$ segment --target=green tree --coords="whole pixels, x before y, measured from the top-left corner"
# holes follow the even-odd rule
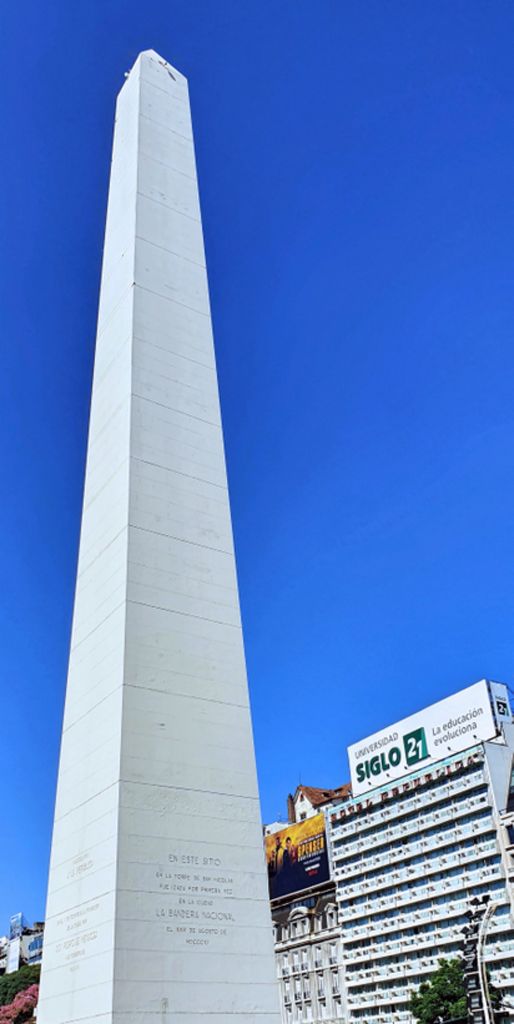
[[[502,1011],[502,1007],[503,999],[501,991],[493,985],[490,979],[490,972],[487,967],[487,986],[491,1005],[495,1021],[501,1021],[503,1016]]]
[[[439,962],[439,967],[428,982],[423,982],[417,992],[411,992],[409,1010],[420,1024],[435,1024],[439,1020],[467,1019],[467,1004],[464,983],[462,963],[460,959],[446,960],[442,958]]]
[[[423,982],[417,992],[411,992],[410,1011],[420,1024],[435,1024],[439,1021],[448,1021],[467,1018],[467,1004],[462,963],[461,959],[446,960],[441,958],[438,970],[433,974],[429,982]],[[488,970],[488,989],[495,1020],[500,1021],[502,1017],[501,1009],[502,1003],[502,993],[491,983]]]
[[[10,1004],[18,993],[39,982],[41,968],[39,964],[24,966],[12,973],[0,976],[0,1006]]]

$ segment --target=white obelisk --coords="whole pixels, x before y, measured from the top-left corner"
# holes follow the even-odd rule
[[[187,82],[183,76],[151,50],[139,56],[118,97],[102,277],[79,560],[52,850],[38,1024],[121,1022],[131,1024],[279,1024],[280,1019],[230,515]]]

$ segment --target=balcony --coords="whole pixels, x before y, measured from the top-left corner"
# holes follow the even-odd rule
[[[479,857],[491,856],[497,856],[498,852],[495,842],[490,842],[461,852],[445,856],[442,854],[437,857],[428,858],[417,865],[410,867],[391,867],[387,872],[350,885],[338,884],[338,899],[351,899],[363,895],[374,895],[384,888],[397,887],[405,882],[414,882],[421,877],[426,878],[472,862]],[[434,883],[439,886],[439,879]]]
[[[347,1000],[348,1006],[352,1009],[367,1009],[370,1004],[374,1006],[387,1005],[394,1004],[398,1002],[406,1002],[410,999],[410,994],[406,987],[405,989],[390,988],[385,991],[375,990],[368,993],[348,994]]]
[[[374,935],[395,934],[404,928],[412,927],[413,923],[424,923],[419,912],[416,922],[414,922],[412,914],[409,909],[406,913],[400,913],[389,919],[374,922],[355,927],[347,927],[347,918],[343,924],[343,944],[357,941],[361,935],[371,939]],[[451,900],[447,903],[435,906],[425,912],[427,921],[436,922],[441,918],[460,916],[468,907],[468,897],[464,896],[459,899]]]
[[[334,833],[337,838],[355,831],[356,825],[367,831],[371,828],[376,828],[380,822],[410,814],[417,809],[423,809],[427,803],[426,791],[420,788],[409,797],[399,802],[395,801],[377,805],[375,809],[364,815],[357,814],[339,823],[334,826]],[[462,775],[455,775],[437,787],[432,789],[430,794],[431,802],[438,804],[446,800],[452,800],[460,793],[474,790],[486,786],[483,769],[481,764],[473,771],[469,771]]]
[[[390,866],[392,858],[396,864],[401,860],[424,853],[428,854],[432,848],[432,842],[425,839],[417,840],[417,833],[413,832],[410,841],[379,853],[372,853],[367,856],[361,856],[359,860],[352,864],[343,863],[341,867],[336,867],[335,876],[356,881],[367,873],[379,867]],[[441,834],[437,840],[440,849],[449,846],[454,846],[456,842],[476,835],[478,831],[495,833],[495,826],[491,819],[484,822],[476,821],[473,826],[469,824],[459,826]],[[489,842],[495,842],[492,838]],[[372,885],[375,880],[371,880]]]
[[[411,795],[401,801],[392,801],[378,805],[365,815],[356,815],[346,819],[334,826],[334,832],[338,837],[354,830],[356,823],[367,829],[375,827],[379,821],[412,813],[416,809],[426,806],[427,799],[425,790],[422,786],[419,790],[413,791]],[[431,803],[438,803],[453,798],[461,792],[469,791],[485,785],[483,768],[481,764],[474,771],[468,771],[463,775],[455,775],[431,790]]]
[[[376,856],[376,848],[382,844],[387,844],[396,839],[400,839],[407,835],[417,836],[425,830],[436,825],[452,822],[478,809],[482,809],[490,806],[487,793],[484,793],[461,802],[457,804],[453,803],[437,811],[421,813],[416,821],[403,824],[399,822],[392,827],[382,822],[374,831],[372,837]],[[335,837],[334,854],[334,861],[336,865],[350,856],[356,855],[369,847],[370,838],[358,838],[349,841],[342,846],[336,845],[340,837]],[[481,822],[466,823],[462,826],[464,835],[476,834],[476,827],[482,826]],[[448,841],[452,843],[455,830],[448,830]],[[348,835],[355,835],[356,820],[352,819],[354,828],[348,831]],[[489,831],[493,822],[489,820]]]
[[[341,914],[346,922],[376,914],[388,910],[413,907],[417,902],[447,894],[456,893],[473,886],[481,885],[487,882],[504,880],[501,863],[471,872],[464,872],[458,876],[436,881],[404,892],[397,890],[392,894],[386,897],[376,897],[374,892],[367,899],[355,907],[346,907],[342,909]],[[339,900],[352,897],[341,887],[338,891]],[[413,915],[430,915],[430,910],[417,912],[414,910]],[[472,859],[477,859],[475,854]]]

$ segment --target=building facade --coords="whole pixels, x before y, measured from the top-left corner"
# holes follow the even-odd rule
[[[300,1022],[341,1022],[344,1018],[344,985],[342,961],[342,950],[335,895],[335,887],[332,882],[323,892],[307,894],[300,898],[272,908],[274,930],[277,973],[280,989],[283,1024],[296,1024]]]
[[[295,823],[305,820],[325,810],[332,805],[347,800],[351,794],[351,785],[347,784],[332,789],[328,788],[325,789],[299,784],[296,789],[294,794],[290,794],[287,801],[288,809],[288,823]]]
[[[426,765],[333,807],[330,813],[330,837],[344,970],[348,1024],[410,1024],[413,1020],[408,1008],[410,993],[433,974],[440,958],[459,957],[471,899],[486,896],[494,905],[484,945],[484,957],[490,968],[491,980],[503,992],[505,1008],[514,1007],[514,942],[512,881],[514,862],[514,792],[513,780],[514,728],[506,691],[507,710],[503,709],[496,736],[436,761],[432,759]],[[380,753],[373,764],[374,772],[390,768],[387,754]],[[366,744],[363,749],[380,748],[380,743]]]
[[[334,882],[331,876],[330,860],[327,855],[328,877],[320,884],[313,886],[306,885],[299,892],[294,883],[290,892],[271,900],[277,973],[279,983],[283,1024],[333,1024],[345,1020],[345,992],[342,957],[341,931],[339,925]],[[265,836],[283,836],[283,847],[291,835],[293,841],[311,823],[316,831],[315,823],[321,820],[326,833],[327,820],[323,812],[336,801],[339,805],[350,797],[349,785],[329,790],[299,784],[294,794],[288,796],[288,823],[277,822],[265,827]],[[273,843],[268,840],[268,844],[272,849]]]
[[[44,937],[44,922],[35,922],[30,926],[21,912],[20,912],[10,917],[9,935],[4,937],[0,938],[0,973],[13,973],[23,966],[41,963]]]

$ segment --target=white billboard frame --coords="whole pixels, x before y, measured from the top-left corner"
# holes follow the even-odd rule
[[[451,755],[465,750],[481,742],[493,739],[498,735],[499,731],[494,712],[488,680],[482,680],[348,747],[348,754],[353,796],[357,797],[440,761]]]

